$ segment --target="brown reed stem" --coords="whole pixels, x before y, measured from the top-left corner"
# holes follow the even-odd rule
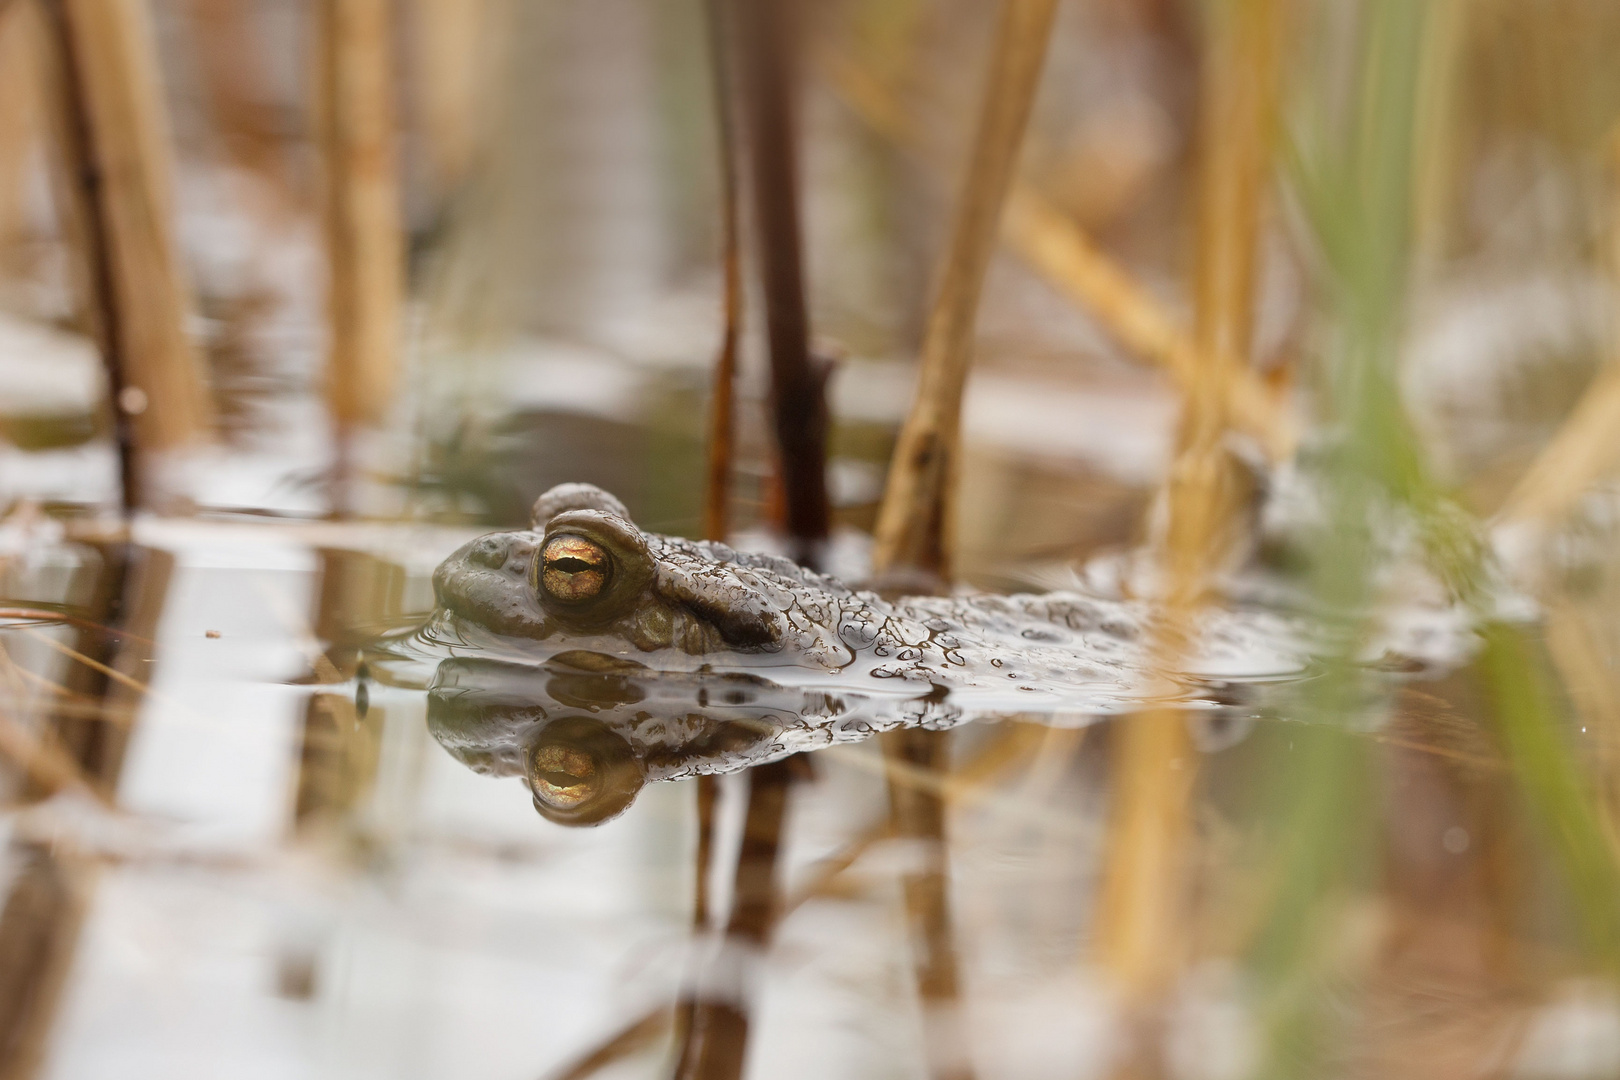
[[[1004,223],[1004,239],[1022,258],[1095,317],[1101,325],[1131,356],[1167,370],[1185,393],[1192,393],[1200,371],[1216,363],[1228,368],[1225,405],[1233,428],[1255,439],[1273,460],[1284,460],[1292,453],[1299,432],[1274,392],[1249,368],[1225,358],[1204,362],[1203,348],[1129,272],[1099,249],[1081,227],[1027,184],[1013,189]]]
[[[31,790],[44,799],[63,789],[77,788],[84,791],[105,805],[112,805],[105,792],[89,782],[75,760],[64,752],[57,743],[40,737],[6,712],[0,711],[0,755],[22,774]],[[58,706],[59,714],[65,715],[74,711]]]
[[[1497,515],[1498,523],[1524,523],[1546,528],[1555,527],[1574,507],[1587,490],[1620,462],[1620,357],[1610,359],[1594,379],[1566,421],[1518,481]]]
[[[707,0],[706,9],[710,62],[714,94],[719,172],[723,306],[722,335],[715,362],[705,453],[703,532],[707,538],[724,542],[728,535],[735,420],[735,382],[743,300],[740,267],[736,150],[731,67],[732,33],[725,0]],[[713,861],[714,816],[719,781],[712,775],[700,775],[696,781],[697,841],[694,856],[694,895],[692,921],[694,939],[703,940],[711,919],[710,879]],[[687,992],[675,1007],[675,1024],[679,1049],[679,1068],[686,1068],[698,1052],[698,1025],[703,1021],[697,996]]]
[[[0,1080],[32,1080],[41,1073],[55,1020],[71,969],[98,875],[93,861],[70,850],[57,850],[38,842],[17,842],[9,855],[16,867],[0,917]]]
[[[771,404],[785,507],[785,526],[796,560],[814,563],[829,533],[830,518],[825,475],[827,412],[825,400],[826,365],[811,357],[799,214],[794,83],[797,74],[795,0],[726,0],[736,30],[740,115],[745,126],[759,263],[762,277],[772,389]]]

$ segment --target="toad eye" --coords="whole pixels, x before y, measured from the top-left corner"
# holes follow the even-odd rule
[[[551,745],[538,748],[530,762],[531,787],[535,797],[553,810],[570,811],[594,798],[601,790],[601,779],[595,762],[589,754],[571,747]]]
[[[526,772],[535,807],[542,817],[558,824],[573,826],[597,824],[617,815],[628,807],[645,782],[645,775],[629,743],[623,737],[594,720],[576,716],[557,720],[545,729],[540,740],[527,753]]]
[[[610,556],[602,547],[584,537],[560,534],[547,542],[542,552],[540,582],[545,592],[555,599],[565,603],[579,603],[595,598],[605,589],[611,568]]]

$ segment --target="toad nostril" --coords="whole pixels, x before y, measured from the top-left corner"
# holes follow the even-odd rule
[[[468,554],[469,561],[494,569],[498,569],[505,565],[508,553],[507,543],[497,537],[486,537],[479,540]]]

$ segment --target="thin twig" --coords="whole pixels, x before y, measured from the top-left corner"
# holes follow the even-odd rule
[[[160,696],[147,685],[81,652],[54,640],[48,635],[23,627],[23,632],[45,644],[50,648],[92,669],[121,684],[142,694],[156,698]]]

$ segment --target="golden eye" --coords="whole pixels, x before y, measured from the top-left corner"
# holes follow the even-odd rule
[[[530,779],[534,796],[553,809],[563,811],[571,810],[595,797],[601,788],[599,772],[593,758],[586,752],[566,746],[546,745],[535,750],[530,762]]]
[[[608,553],[596,543],[579,536],[561,535],[549,540],[543,549],[540,579],[541,585],[550,596],[565,603],[576,603],[589,600],[600,594],[606,586],[611,563]]]

